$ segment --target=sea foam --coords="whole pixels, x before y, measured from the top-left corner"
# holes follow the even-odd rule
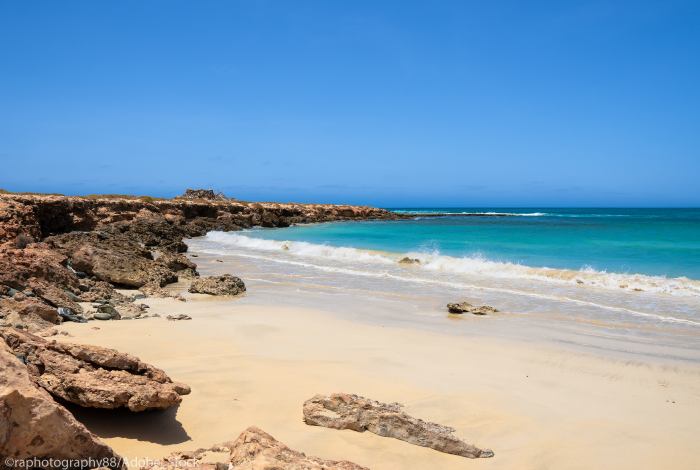
[[[364,263],[364,269],[372,269],[368,265],[385,266],[391,265],[416,272],[432,272],[451,273],[456,275],[477,276],[504,279],[523,279],[565,285],[579,285],[587,287],[633,292],[640,291],[683,296],[700,296],[700,282],[683,277],[671,278],[624,273],[611,273],[596,270],[589,266],[584,266],[579,270],[559,269],[544,267],[532,267],[515,263],[490,260],[478,255],[459,258],[443,255],[436,250],[429,252],[391,253],[345,247],[340,247],[297,241],[280,241],[255,238],[235,233],[211,232],[206,237],[208,241],[236,247],[272,252],[284,252],[289,255],[301,258],[340,261],[350,263]],[[419,264],[397,265],[399,261],[405,257],[418,260]]]

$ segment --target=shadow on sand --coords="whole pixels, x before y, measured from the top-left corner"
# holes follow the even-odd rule
[[[78,421],[85,425],[89,431],[101,438],[113,438],[118,437],[150,442],[161,445],[179,444],[191,440],[183,426],[176,418],[177,411],[179,405],[171,407],[165,410],[155,410],[139,412],[133,412],[125,408],[109,409],[88,408],[67,402],[60,403],[67,408],[75,417]]]

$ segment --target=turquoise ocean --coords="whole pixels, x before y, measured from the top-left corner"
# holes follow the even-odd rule
[[[429,293],[436,298],[486,303],[514,315],[547,317],[554,321],[573,320],[613,334],[649,338],[663,331],[668,336],[696,336],[700,328],[700,209],[406,208],[387,208],[394,211],[419,215],[415,219],[394,221],[355,221],[302,225],[278,229],[254,229],[232,233],[214,232],[194,241],[194,249],[214,254],[229,255],[254,268],[250,274],[271,282],[275,279],[355,291],[407,295]],[[431,218],[430,213],[446,213],[452,215]],[[462,215],[466,214],[500,215],[479,217]],[[418,262],[400,263],[405,258]]]

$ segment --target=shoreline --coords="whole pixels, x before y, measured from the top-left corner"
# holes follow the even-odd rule
[[[93,343],[129,352],[158,365],[175,379],[189,384],[193,391],[176,410],[125,414],[114,410],[86,410],[70,405],[71,412],[125,458],[161,458],[172,451],[193,449],[230,439],[249,426],[255,424],[294,449],[326,459],[346,459],[373,469],[461,468],[474,462],[368,433],[338,431],[308,426],[301,421],[301,403],[315,394],[354,393],[382,401],[399,401],[408,414],[456,428],[455,435],[472,444],[493,449],[496,457],[477,463],[484,468],[631,468],[695,468],[700,462],[694,450],[694,424],[700,416],[697,388],[700,365],[593,353],[535,340],[528,343],[488,335],[460,337],[393,326],[369,325],[337,317],[332,310],[351,307],[331,297],[312,299],[317,308],[278,305],[265,299],[278,294],[277,303],[285,299],[284,289],[277,294],[259,293],[223,301],[180,292],[189,298],[185,304],[171,299],[149,299],[153,312],[187,313],[193,320],[167,323],[163,318],[140,320],[136,329],[128,322],[99,322],[97,331],[72,324],[62,327],[75,336],[61,341]],[[203,265],[206,274],[214,274],[224,265]],[[381,301],[363,297],[369,308]]]
[[[700,351],[656,341],[664,336],[617,337],[572,327],[560,318],[568,310],[539,297],[526,310],[523,299],[510,299],[478,287],[457,292],[438,288],[393,290],[369,283],[348,286],[351,276],[340,268],[332,282],[308,283],[298,262],[289,273],[259,259],[229,258],[200,251],[199,238],[215,229],[236,231],[252,226],[287,227],[290,223],[405,218],[378,209],[349,206],[268,204],[258,207],[231,202],[156,201],[1,195],[0,200],[0,308],[6,328],[24,320],[23,329],[62,342],[97,345],[138,356],[142,361],[163,369],[172,380],[192,387],[180,404],[160,411],[86,408],[70,403],[56,402],[130,463],[134,459],[162,459],[168,452],[194,450],[232,439],[254,424],[294,449],[329,460],[348,460],[373,469],[464,468],[465,459],[372,434],[307,426],[302,421],[302,403],[317,394],[350,393],[385,402],[401,402],[411,416],[455,428],[455,437],[495,452],[495,457],[468,463],[490,468],[657,468],[698,468],[695,425],[700,417]],[[226,274],[241,276],[249,290],[231,299],[186,292],[193,279]],[[485,317],[447,314],[444,304],[459,296],[504,310]],[[56,309],[75,309],[72,321],[97,320],[94,302],[109,301],[117,321],[61,322]],[[18,232],[38,237],[20,247]],[[191,320],[167,321],[166,315],[191,316]],[[134,302],[143,298],[149,307]]]

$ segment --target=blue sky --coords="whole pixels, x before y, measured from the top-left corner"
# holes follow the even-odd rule
[[[123,1],[0,2],[0,188],[15,191],[59,192],[66,194],[117,193],[173,197],[188,187],[221,189],[227,195],[247,200],[352,203],[387,206],[700,206],[700,1],[358,1]]]

